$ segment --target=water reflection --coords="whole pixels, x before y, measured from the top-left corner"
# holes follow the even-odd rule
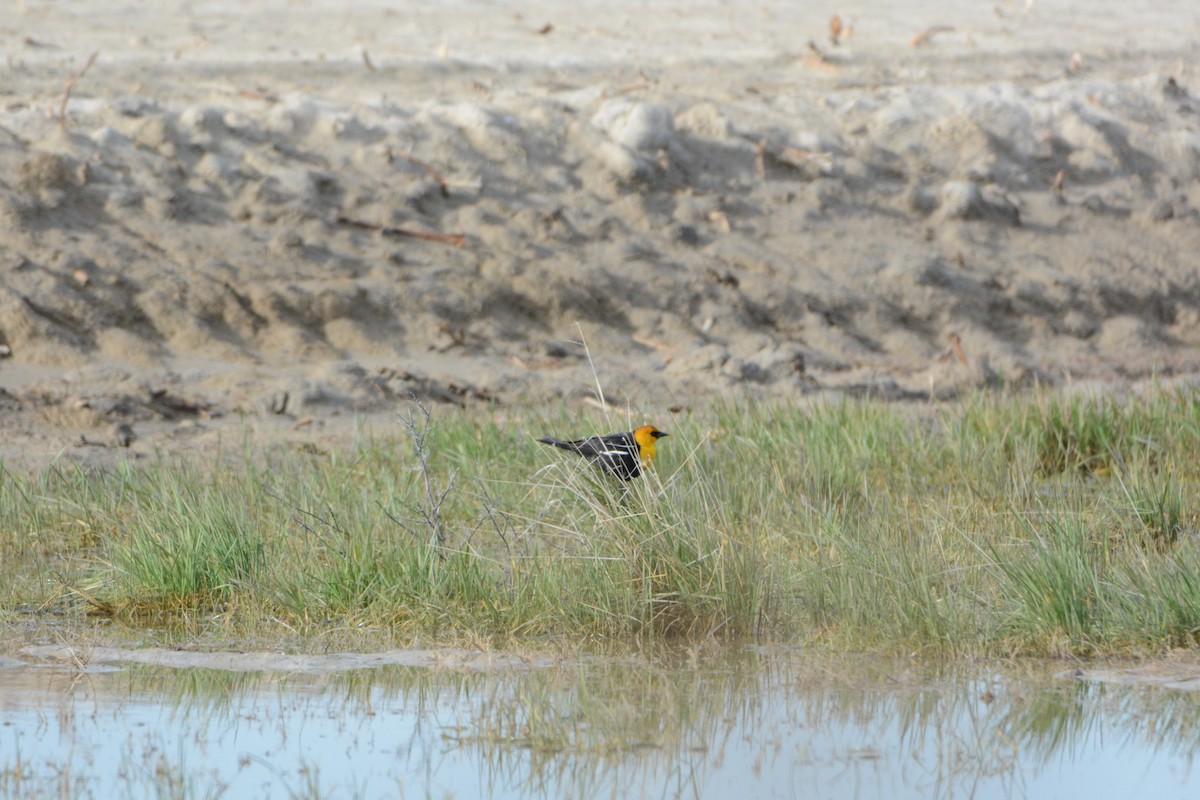
[[[858,797],[1190,796],[1196,793],[1190,758],[1200,744],[1200,695],[1168,688],[1056,679],[1035,670],[945,671],[902,663],[761,652],[590,659],[561,668],[485,673],[444,669],[388,667],[325,676],[129,666],[116,672],[82,673],[46,668],[0,668],[0,796],[109,796],[616,797]]]

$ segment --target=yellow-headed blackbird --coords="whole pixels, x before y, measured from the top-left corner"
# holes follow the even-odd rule
[[[656,456],[656,440],[668,435],[652,425],[643,425],[634,431],[571,441],[562,441],[549,437],[538,439],[538,441],[578,453],[613,476],[628,481],[640,475],[643,463],[648,466]]]

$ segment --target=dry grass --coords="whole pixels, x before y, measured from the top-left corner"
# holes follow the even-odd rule
[[[756,403],[720,408],[671,421],[656,470],[627,486],[534,443],[531,437],[551,431],[604,432],[627,424],[593,417],[552,420],[533,411],[501,427],[492,418],[455,413],[420,416],[347,452],[319,457],[278,448],[245,453],[238,467],[172,462],[92,474],[62,464],[31,476],[0,472],[0,546],[8,575],[0,600],[3,617],[39,609],[81,620],[83,612],[101,613],[132,626],[169,622],[190,635],[281,637],[302,641],[338,630],[382,640],[496,638],[510,642],[545,635],[578,639],[753,636],[823,642],[835,647],[967,653],[1144,653],[1195,644],[1200,624],[1200,555],[1195,497],[1200,486],[1200,403],[1194,395],[1161,394],[1144,401],[980,397],[962,404],[918,408],[851,400],[804,409]]]

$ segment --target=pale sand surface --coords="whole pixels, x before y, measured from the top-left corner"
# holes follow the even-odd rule
[[[1200,6],[1170,2],[829,4],[779,2],[571,3],[199,2],[172,4],[26,0],[0,8],[0,346],[0,457],[9,462],[211,448],[222,434],[248,426],[290,437],[340,436],[356,415],[388,415],[410,395],[456,404],[583,403],[595,390],[583,338],[609,396],[651,420],[732,392],[781,397],[871,392],[901,398],[948,397],[985,386],[1189,384],[1200,370]],[[853,31],[835,46],[828,31],[834,13]],[[65,86],[98,53],[74,85],[61,117]]]

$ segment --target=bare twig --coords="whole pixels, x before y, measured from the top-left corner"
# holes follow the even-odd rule
[[[260,100],[270,103],[274,103],[278,101],[278,97],[273,93],[264,89],[252,88],[239,88],[234,91],[237,96],[256,100]]]
[[[389,147],[388,155],[394,157],[398,157],[423,170],[440,188],[441,193],[443,197],[449,197],[449,188],[447,180],[428,163],[408,153],[392,151]]]
[[[1063,197],[1065,186],[1065,169],[1060,169],[1056,174],[1052,182],[1050,189],[1052,195],[1059,198]]]
[[[523,359],[513,354],[509,358],[509,362],[518,367],[525,370],[558,369],[564,367],[567,363],[563,358],[551,357],[532,359]]]
[[[647,336],[635,333],[631,337],[635,343],[663,352],[674,352],[676,348],[665,343]]]
[[[640,81],[622,88],[616,89],[612,91],[605,91],[604,97],[618,96],[640,92],[650,88],[651,82],[644,72],[639,71]]]
[[[952,26],[940,25],[935,25],[925,29],[914,36],[910,41],[909,45],[914,48],[929,43],[936,34],[947,32],[952,32],[956,29]]]
[[[418,534],[403,521],[392,513],[385,507],[381,503],[377,503],[385,515],[400,528],[411,535],[415,540],[419,540]]]
[[[799,167],[811,160],[816,159],[829,160],[829,153],[822,151],[812,151],[785,145],[776,152],[772,153],[776,159],[791,166]]]
[[[431,429],[431,412],[414,394],[411,398],[412,406],[405,412],[398,412],[398,417],[401,424],[408,432],[412,441],[414,454],[418,460],[416,468],[420,471],[424,487],[424,502],[415,509],[422,517],[431,530],[437,545],[445,545],[446,535],[440,516],[441,509],[455,482],[457,475],[457,470],[452,471],[444,487],[439,491],[435,491],[431,475],[430,462],[431,452],[429,437]],[[444,554],[439,549],[439,556],[444,559]]]
[[[433,232],[420,231],[397,227],[380,225],[350,218],[343,216],[338,216],[336,220],[338,223],[362,229],[380,232],[386,235],[413,238],[440,243],[459,248],[464,247],[466,243],[466,234],[445,234]]]
[[[967,364],[968,360],[964,349],[962,345],[961,337],[959,333],[953,331],[948,334],[948,338],[953,352],[960,364]]]
[[[777,163],[790,168],[803,170],[820,174],[829,171],[833,165],[833,155],[826,151],[813,151],[786,145],[772,146],[767,137],[763,136],[755,144],[755,165],[756,173],[759,178],[765,177],[768,166]]]
[[[59,115],[60,127],[66,129],[66,110],[70,95],[77,81],[81,79],[98,57],[98,51],[91,54],[81,69],[71,76],[68,80],[65,87],[60,107]]]
[[[513,531],[513,524],[508,515],[499,510],[499,505],[496,499],[485,490],[478,495],[483,502],[483,508],[486,519],[492,526],[510,558],[512,553],[509,537],[505,531]]]
[[[449,342],[435,348],[437,352],[445,353],[452,349],[457,347],[464,348],[468,346],[468,335],[466,330],[463,326],[448,322],[444,322],[438,328],[438,332],[448,337]]]
[[[854,31],[852,23],[841,19],[839,15],[834,15],[829,22],[830,41],[832,45],[836,46],[846,39],[850,38]]]
[[[499,510],[497,501],[485,489],[479,496],[482,502],[485,519],[480,520],[476,528],[482,527],[485,521],[490,522],[494,531],[504,547],[507,557],[504,561],[502,567],[507,585],[512,588],[515,580],[514,569],[514,557],[509,537],[505,531],[513,531],[512,521],[508,515]]]
[[[264,482],[263,491],[266,496],[279,502],[292,509],[298,515],[297,522],[304,531],[319,538],[325,538],[330,534],[335,534],[345,539],[350,535],[347,530],[337,523],[335,513],[331,507],[326,507],[327,518],[317,513],[300,507],[292,501],[278,495],[271,491]],[[324,528],[324,532],[318,530],[304,520],[309,517]],[[341,545],[334,545],[341,552],[343,551]]]

